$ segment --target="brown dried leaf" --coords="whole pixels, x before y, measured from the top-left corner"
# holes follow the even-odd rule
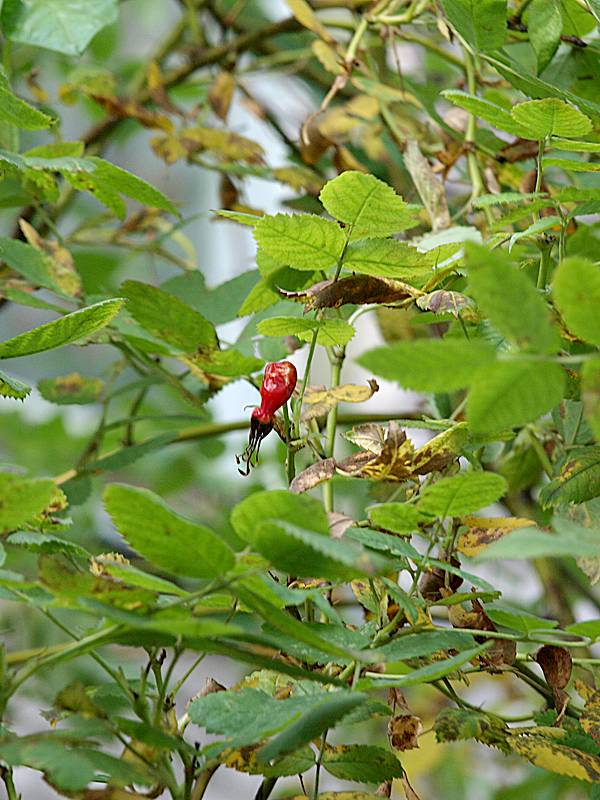
[[[391,798],[392,789],[392,785],[393,785],[392,781],[385,781],[379,785],[374,795],[377,797]]]
[[[151,61],[148,66],[147,75],[147,82],[149,91],[153,101],[165,111],[176,114],[185,118],[185,113],[172,102],[165,88],[163,75],[157,62]]]
[[[75,267],[71,253],[58,242],[43,239],[26,219],[21,218],[18,223],[28,243],[33,247],[49,257],[48,266],[51,277],[58,288],[68,296],[77,297],[81,295],[82,289],[81,279]]]
[[[482,518],[469,516],[464,518],[463,523],[469,526],[469,530],[461,534],[457,541],[457,549],[462,553],[470,557],[477,555],[490,544],[517,529],[536,525],[534,521],[524,518]]]
[[[441,599],[444,595],[453,594],[462,585],[463,581],[462,577],[453,573],[449,573],[438,567],[434,567],[425,571],[419,584],[419,590],[423,598],[430,602],[435,602]],[[460,568],[460,562],[453,555],[450,560],[450,564],[455,567]],[[460,606],[450,606],[451,609],[459,608],[464,613]],[[464,627],[471,627],[465,624]]]
[[[498,157],[501,162],[514,163],[531,159],[536,158],[538,152],[539,142],[517,138],[511,143],[504,146],[498,153]]]
[[[545,645],[535,654],[535,659],[542,669],[547,683],[554,690],[558,689],[563,690],[570,680],[572,669],[572,659],[568,649],[552,645]]]
[[[406,800],[421,800],[417,794],[411,785],[405,772],[401,780],[401,784],[406,798]]]
[[[354,427],[344,435],[346,439],[362,449],[374,454],[381,454],[385,439],[385,427],[374,423],[367,423]]]
[[[209,88],[208,99],[210,105],[213,111],[221,120],[225,121],[228,115],[235,87],[235,80],[232,74],[227,71],[221,71],[216,77]]]
[[[319,127],[318,120],[318,115],[313,114],[302,124],[300,139],[300,153],[303,160],[306,164],[312,165],[318,162],[323,155],[334,142],[322,133]]]
[[[321,389],[317,387],[308,387],[305,393],[303,402],[307,407],[303,409],[302,420],[308,421],[325,415],[340,402],[359,403],[369,400],[379,388],[375,380],[370,379],[367,386],[351,384],[346,384],[328,389]]]
[[[428,212],[434,232],[450,227],[451,221],[444,186],[436,176],[429,162],[423,155],[416,140],[409,138],[404,154],[404,161],[419,195]]]
[[[459,605],[448,607],[448,615],[453,627],[462,628],[470,628],[485,631],[497,631],[496,627],[485,611],[478,599],[471,599],[472,611],[466,611]],[[483,663],[493,667],[503,664],[512,665],[516,658],[516,642],[512,640],[492,639],[492,645],[477,659]],[[475,637],[476,641],[481,642],[489,641],[488,637]]]
[[[294,478],[289,487],[290,491],[297,493],[302,493],[308,491],[323,482],[332,478],[335,473],[335,459],[329,458],[316,462]]]
[[[419,748],[418,737],[422,733],[423,727],[420,718],[414,715],[408,714],[393,715],[389,720],[387,730],[388,737],[393,750],[402,751]]]
[[[329,280],[320,282],[301,292],[288,292],[280,289],[281,294],[288,299],[305,303],[305,311],[326,308],[338,308],[345,304],[352,304],[356,305],[377,303],[383,305],[421,296],[421,291],[403,282],[396,280],[365,275],[354,275],[337,281]]]

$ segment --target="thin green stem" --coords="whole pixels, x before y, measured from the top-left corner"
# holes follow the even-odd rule
[[[337,404],[335,404],[328,413],[326,427],[326,438],[325,453],[327,458],[332,458],[334,454],[335,444],[335,437],[337,428],[338,414]],[[345,356],[345,350],[342,348],[336,352],[334,347],[331,357],[331,389],[339,387],[342,367]],[[323,486],[323,495],[324,505],[326,512],[333,512],[333,485],[332,480],[327,480]]]
[[[296,401],[293,418],[294,422],[293,430],[295,439],[300,438],[300,423],[301,411],[303,400],[310,375],[312,363],[316,347],[318,334],[318,329],[314,329],[311,341],[303,378],[299,395]]]
[[[283,412],[285,427],[286,444],[287,448],[286,467],[288,486],[292,482],[295,476],[295,453],[290,445],[293,435],[289,413],[288,404],[286,403],[283,407]]]
[[[0,775],[5,785],[7,793],[7,800],[20,800],[19,796],[14,785],[12,769],[9,767],[0,766]]]

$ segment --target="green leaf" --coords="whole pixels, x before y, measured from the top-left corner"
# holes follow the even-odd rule
[[[263,763],[290,753],[317,737],[324,731],[333,727],[358,706],[368,700],[368,695],[358,692],[353,692],[340,690],[321,695],[318,702],[309,709],[296,721],[276,736],[258,752],[258,760]]]
[[[178,298],[152,285],[136,281],[128,280],[122,284],[121,291],[128,301],[127,310],[136,321],[146,330],[176,348],[185,352],[193,353],[202,348],[216,348],[217,338],[214,326],[199,313]]]
[[[305,214],[297,215],[277,214],[273,216],[263,216],[254,228],[254,236],[261,251],[265,253],[283,266],[288,266],[300,270],[326,270],[338,262],[342,254],[345,243],[344,233],[337,223],[312,215]]]
[[[494,360],[494,350],[484,342],[476,341],[470,342],[463,339],[447,339],[441,340],[421,340],[397,343],[389,347],[380,347],[362,354],[357,360],[360,365],[385,379],[398,381],[402,387],[427,392],[444,392],[457,390],[468,386],[482,370],[490,367]]]
[[[518,123],[529,128],[537,139],[541,140],[553,135],[571,138],[587,135],[592,129],[592,122],[588,117],[576,108],[557,98],[546,98],[539,100],[533,100],[520,103],[512,108],[511,114]]]
[[[117,314],[125,302],[123,298],[109,299],[71,313],[5,341],[0,344],[0,358],[5,359],[29,355],[63,346],[89,336],[96,331],[107,325]]]
[[[14,530],[27,523],[40,514],[51,503],[56,491],[56,486],[52,480],[46,479],[26,480],[15,474],[3,472],[0,475],[0,532],[4,532]]]
[[[31,387],[2,371],[0,371],[0,395],[4,397],[23,400],[28,396],[31,391]]]
[[[352,228],[350,239],[385,237],[415,226],[418,222],[418,215],[395,192],[392,187],[373,176],[356,171],[348,170],[324,185],[319,196],[324,207],[331,216]]]
[[[376,649],[376,653],[381,655],[382,659],[387,662],[405,661],[430,655],[448,650],[455,650],[459,651],[473,648],[476,643],[472,635],[453,629],[426,631],[416,634],[409,634],[398,637],[392,641]]]
[[[332,580],[351,580],[364,574],[374,575],[378,570],[385,571],[386,566],[355,543],[344,539],[337,539],[303,528],[296,524],[282,521],[268,521],[259,523],[258,529],[254,537],[253,546],[275,567],[290,574],[299,574],[303,576],[317,576]]]
[[[372,685],[383,688],[391,686],[402,687],[412,686],[435,681],[459,669],[459,667],[476,657],[489,647],[489,643],[485,643],[477,647],[466,650],[452,657],[438,661],[428,665],[411,671],[404,675],[396,675],[387,678],[383,675],[381,680],[373,681]],[[360,680],[358,686],[362,685]]]
[[[147,206],[153,207],[167,211],[179,217],[179,212],[176,206],[161,192],[139,177],[109,162],[97,157],[90,157],[86,160],[93,164],[93,177],[100,185],[110,187],[111,191],[116,191]]]
[[[507,490],[507,484],[504,478],[497,474],[489,472],[464,472],[452,477],[444,478],[431,485],[426,486],[422,491],[418,503],[418,507],[420,511],[440,517],[457,516],[474,512],[491,504],[500,499]]]
[[[595,173],[600,172],[600,163],[579,160],[550,157],[546,156],[542,161],[543,168],[552,167],[560,168],[569,172],[584,172]]]
[[[23,130],[35,130],[49,128],[56,122],[53,118],[33,107],[23,100],[19,98],[12,92],[4,71],[0,67],[0,119]]]
[[[0,18],[4,34],[13,41],[57,51],[69,55],[81,55],[94,36],[104,27],[116,21],[118,10],[117,0],[4,0]]]
[[[594,434],[596,440],[600,441],[600,358],[584,362],[581,373],[581,392],[586,418]]]
[[[565,375],[559,364],[524,360],[513,360],[494,364],[478,378],[472,387],[467,402],[467,420],[472,431],[478,434],[490,434],[531,422],[548,412],[562,400]]]
[[[507,5],[506,0],[440,0],[443,10],[448,20],[457,32],[466,42],[477,50],[482,51],[496,50],[504,44],[507,31]]]
[[[82,547],[74,542],[49,534],[41,532],[24,531],[20,531],[10,535],[7,540],[7,543],[13,546],[21,547],[32,552],[41,553],[63,553],[88,560],[90,557],[90,553]]]
[[[25,278],[34,288],[43,287],[55,291],[57,286],[50,272],[50,261],[41,251],[25,243],[8,237],[0,236],[0,259],[6,263],[10,268]]]
[[[600,495],[600,446],[575,448],[569,451],[568,456],[558,476],[544,486],[540,492],[539,501],[545,507],[570,503],[581,503]]]
[[[304,341],[311,342],[315,330],[317,333],[317,343],[324,346],[345,345],[353,338],[356,330],[348,323],[339,319],[314,320],[296,317],[285,317],[281,316],[264,320],[258,323],[257,328],[258,332],[263,335],[280,337],[295,336]]]
[[[538,74],[542,72],[550,62],[559,46],[563,25],[561,10],[558,0],[533,0],[527,11],[527,23],[530,42],[536,55]]]
[[[317,500],[307,495],[300,495],[284,490],[255,492],[236,505],[231,514],[231,523],[237,535],[245,541],[253,545],[256,540],[258,526],[262,523],[267,521],[288,522],[294,524],[301,522],[306,529],[316,532],[325,536],[329,536],[329,524],[322,506]]]
[[[502,334],[520,347],[546,353],[554,353],[560,348],[560,336],[558,330],[551,324],[548,306],[527,276],[513,265],[510,258],[500,250],[491,251],[487,248],[467,242],[465,249],[466,260],[469,270],[469,287],[482,312]],[[515,313],[515,308],[519,308],[519,314]]]
[[[86,378],[76,373],[62,377],[43,379],[38,382],[38,389],[43,398],[48,401],[59,405],[70,404],[85,404],[97,402],[100,398],[104,387],[104,382],[97,378]]]
[[[393,753],[381,747],[366,745],[355,744],[330,746],[325,749],[321,763],[324,769],[338,779],[363,783],[378,783],[402,777],[404,773],[401,763]]]
[[[446,90],[441,92],[443,97],[454,104],[479,117],[497,128],[522,138],[534,138],[529,127],[516,121],[506,109],[482,98],[457,90]]]
[[[367,513],[370,521],[373,526],[382,528],[395,533],[409,533],[418,529],[418,523],[421,517],[417,508],[413,505],[409,505],[406,503],[385,503],[367,507]]]
[[[105,506],[119,532],[129,544],[145,558],[160,568],[175,574],[199,578],[212,578],[224,575],[234,564],[233,551],[209,529],[183,518],[166,505],[161,498],[148,490],[119,484],[112,484],[107,487],[103,496]]]
[[[170,581],[148,573],[138,569],[130,564],[122,563],[118,561],[114,561],[111,556],[98,556],[93,560],[97,563],[101,565],[103,574],[106,574],[116,578],[131,586],[135,586],[163,594],[186,597],[189,593]]]
[[[562,261],[554,274],[552,289],[554,301],[570,331],[585,341],[600,346],[600,316],[598,312],[600,305],[600,267],[592,262],[579,257],[572,257]]]
[[[550,630],[558,626],[558,622],[537,616],[521,610],[515,611],[501,607],[495,606],[486,606],[485,612],[495,624],[500,626],[518,631],[528,636],[532,631],[545,629]]]
[[[476,561],[504,559],[526,559],[550,557],[563,557],[596,556],[600,555],[600,533],[584,527],[569,520],[555,519],[553,525],[555,532],[546,532],[531,527],[517,529],[486,547],[475,557]]]
[[[433,262],[430,253],[422,253],[407,243],[392,239],[373,239],[350,245],[346,252],[343,266],[345,270],[378,277],[394,278],[405,281],[414,276],[424,276],[431,273]]]

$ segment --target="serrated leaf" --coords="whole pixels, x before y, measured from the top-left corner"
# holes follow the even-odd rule
[[[420,277],[429,274],[434,264],[431,254],[421,252],[407,243],[392,239],[372,239],[349,245],[345,255],[343,268],[350,271],[372,276],[408,281],[414,276]]]
[[[385,571],[386,565],[354,543],[343,539],[334,539],[288,522],[280,521],[268,521],[259,524],[254,537],[253,547],[265,557],[275,567],[290,574],[299,574],[303,576],[318,576],[325,579],[349,581],[364,574],[374,575],[379,571]]]
[[[0,395],[9,398],[22,400],[29,395],[31,391],[31,387],[15,378],[0,370]]]
[[[77,373],[73,373],[67,376],[50,379],[43,379],[38,382],[38,390],[45,400],[58,404],[86,404],[96,402],[100,399],[104,386],[104,382],[96,378],[86,378]]]
[[[463,39],[476,50],[485,51],[495,50],[501,47],[504,43],[507,31],[507,5],[506,0],[441,0],[441,5],[448,20]]]
[[[507,484],[504,478],[498,474],[487,472],[464,472],[452,477],[444,478],[431,485],[426,486],[421,492],[417,507],[422,512],[440,517],[457,516],[474,512],[495,502],[503,496],[507,489]]]
[[[400,342],[388,347],[380,347],[363,354],[357,359],[359,364],[377,375],[389,380],[395,380],[405,388],[428,392],[440,392],[451,391],[466,387],[473,382],[479,373],[492,365],[494,358],[494,350],[484,342],[453,339],[443,340],[420,340],[412,342]]]
[[[56,122],[53,118],[35,108],[14,94],[11,90],[7,79],[4,70],[0,69],[0,120],[24,130],[35,130],[49,128]]]
[[[544,98],[546,99],[528,101],[515,105],[510,112],[513,118],[521,125],[530,129],[536,139],[541,140],[553,135],[569,138],[587,135],[592,129],[592,122],[588,117],[576,108],[557,98]]]
[[[525,139],[535,138],[529,127],[520,123],[504,108],[482,98],[457,90],[444,90],[441,94],[445,99],[486,121],[494,127]]]
[[[14,530],[37,517],[51,502],[56,491],[56,486],[51,479],[41,479],[27,480],[13,473],[1,472],[0,477],[0,532]]]
[[[98,157],[91,157],[87,159],[93,166],[93,177],[100,185],[109,187],[113,190],[141,203],[146,206],[158,208],[169,212],[175,216],[179,216],[179,212],[176,206],[161,192],[142,179],[126,170]]]
[[[563,25],[561,10],[558,0],[533,0],[527,10],[527,22],[530,42],[536,55],[537,63],[537,69],[538,75],[548,66],[559,46]]]
[[[325,346],[346,345],[353,337],[356,330],[348,323],[339,319],[312,320],[296,317],[273,317],[258,323],[257,328],[258,332],[263,335],[280,337],[295,336],[304,341],[310,342],[315,331],[317,331],[317,343]]]
[[[559,364],[521,360],[494,363],[472,384],[467,403],[467,420],[472,432],[479,434],[490,434],[531,422],[548,412],[562,400],[565,375]]]
[[[96,34],[104,27],[114,22],[117,18],[118,9],[117,0],[27,0],[7,0],[2,5],[1,20],[4,34],[12,41],[44,48],[75,56],[82,53]]]
[[[333,218],[345,223],[352,228],[350,239],[385,237],[415,226],[418,222],[418,216],[389,185],[371,175],[356,171],[348,170],[327,183],[323,188],[319,196],[324,207]]]
[[[426,209],[430,219],[432,230],[436,232],[447,229],[451,226],[451,222],[444,183],[438,177],[427,159],[423,154],[417,141],[411,138],[407,141],[404,153],[404,164],[409,173],[421,200]]]
[[[416,506],[405,503],[383,503],[366,508],[371,525],[395,533],[409,533],[418,530],[418,526],[421,516]]]
[[[13,546],[17,546],[36,553],[63,553],[85,559],[89,559],[90,555],[88,551],[76,543],[53,535],[41,532],[24,531],[20,531],[10,535],[7,540],[7,543]]]
[[[562,467],[558,476],[542,487],[539,499],[543,506],[559,505],[570,503],[581,503],[600,495],[600,446],[594,447],[581,447],[570,450],[566,461]]]
[[[600,316],[597,311],[600,306],[600,267],[588,260],[578,257],[571,257],[561,262],[554,275],[552,289],[554,301],[570,331],[585,341],[600,346]]]
[[[168,507],[161,498],[148,490],[119,484],[112,484],[107,487],[103,496],[105,506],[119,532],[130,545],[157,566],[176,575],[185,575],[198,578],[210,578],[224,575],[234,565],[234,556],[227,544],[209,529],[185,519]]]
[[[358,745],[346,745],[326,746],[321,762],[324,769],[338,779],[366,783],[378,783],[401,777],[404,773],[401,763],[395,755],[388,750],[377,746],[356,744]]]
[[[217,346],[217,339],[214,326],[199,313],[178,298],[150,284],[129,280],[122,284],[121,291],[128,301],[127,311],[144,329],[178,349],[189,353],[193,353],[204,348],[213,348]]]
[[[55,291],[58,287],[51,273],[49,258],[29,244],[8,237],[0,236],[0,259],[6,263],[9,267],[27,280],[34,288],[43,287]]]
[[[52,349],[66,345],[86,337],[107,325],[117,314],[125,302],[124,298],[115,298],[97,303],[69,314],[0,343],[0,358],[5,359],[19,357]]]
[[[469,288],[481,310],[501,333],[520,347],[546,353],[556,352],[560,346],[560,337],[557,329],[551,325],[548,306],[527,276],[516,268],[506,254],[499,250],[491,251],[487,248],[467,242],[465,249],[466,262],[469,270]],[[518,306],[520,314],[513,313]]]
[[[258,759],[263,763],[288,754],[311,741],[325,730],[333,727],[358,706],[368,699],[368,695],[358,692],[341,691],[331,692],[320,698],[320,702],[309,709],[296,721],[276,736],[258,752]]]
[[[513,517],[505,518],[487,518],[467,517],[461,521],[468,526],[468,530],[460,535],[457,540],[457,547],[458,551],[470,557],[477,555],[494,542],[518,528],[530,527],[536,524],[531,520]]]
[[[255,492],[236,505],[231,514],[231,522],[235,532],[244,540],[253,545],[259,524],[265,521],[288,522],[294,524],[301,522],[307,529],[329,537],[329,526],[327,518],[322,506],[318,501],[311,497],[306,496],[302,497],[285,490]]]
[[[402,687],[418,685],[438,680],[443,677],[459,670],[461,666],[475,658],[488,648],[489,643],[485,643],[477,647],[466,650],[456,655],[413,670],[400,676],[394,676],[386,679],[384,675],[381,680],[376,681],[375,686],[384,688],[390,686]]]
[[[292,216],[284,214],[277,214],[273,216],[263,216],[257,223],[254,229],[254,235],[259,248],[281,265],[300,270],[327,270],[338,262],[344,249],[345,235],[337,223],[312,215],[305,214]]]

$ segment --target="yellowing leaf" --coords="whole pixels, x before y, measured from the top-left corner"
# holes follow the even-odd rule
[[[321,39],[329,43],[333,43],[333,39],[327,30],[317,17],[315,13],[306,0],[286,0],[286,3],[290,9],[293,15],[301,25],[311,31]]]
[[[344,384],[340,386],[321,390],[315,387],[309,387],[306,391],[304,397],[304,404],[309,407],[304,409],[302,419],[306,421],[326,414],[340,402],[359,403],[367,401],[379,388],[375,381],[371,379],[366,386],[351,384]]]
[[[534,526],[535,522],[529,519],[512,517],[508,518],[484,518],[469,516],[462,521],[470,527],[468,531],[460,535],[457,542],[457,549],[466,556],[475,556],[489,545],[515,529]]]
[[[314,41],[311,46],[312,51],[323,67],[329,72],[334,75],[341,75],[344,71],[342,64],[342,57],[331,47],[325,42],[319,39]]]
[[[589,782],[595,782],[600,781],[600,758],[570,747],[554,743],[540,735],[516,736],[515,739],[508,740],[512,750],[527,759],[536,766],[558,774]]]

